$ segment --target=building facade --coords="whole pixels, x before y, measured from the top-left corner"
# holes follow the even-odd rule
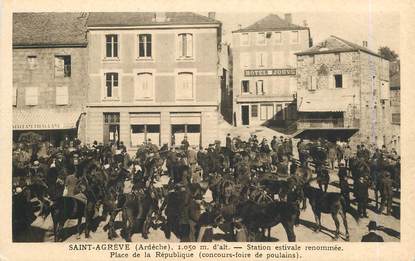
[[[14,13],[13,20],[13,140],[17,142],[23,133],[34,132],[41,135],[44,139],[58,146],[65,137],[85,139],[84,127],[85,123],[85,111],[87,84],[85,80],[87,76],[87,50],[86,27],[87,14],[83,13]]]
[[[392,118],[393,133],[392,140],[392,147],[394,147],[399,154],[400,152],[400,117],[401,113],[400,102],[400,60],[391,63],[390,76],[390,92],[391,98],[390,98]]]
[[[149,138],[155,144],[180,144],[186,135],[190,144],[196,146],[201,145],[205,146],[217,136],[218,109],[220,98],[220,73],[218,46],[221,41],[221,23],[212,18],[192,13],[90,13],[88,21],[88,31],[89,81],[86,130],[88,143],[95,141],[107,143],[121,141],[132,151]]]
[[[339,139],[344,140],[350,139],[351,143],[361,143],[390,146],[392,134],[391,129],[391,115],[389,81],[389,61],[383,58],[366,47],[355,44],[332,35],[326,40],[307,50],[297,53],[297,72],[298,76],[297,87],[298,128],[297,137],[315,138],[322,135],[331,140]]]
[[[232,52],[233,62],[233,74],[232,78],[233,86],[233,120],[235,125],[280,125],[296,119],[295,97],[296,89],[296,58],[295,53],[310,47],[311,41],[309,27],[292,24],[291,14],[286,14],[283,20],[277,15],[271,14],[251,25],[233,32]]]

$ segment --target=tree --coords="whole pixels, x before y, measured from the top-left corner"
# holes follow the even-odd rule
[[[395,61],[397,60],[399,56],[396,52],[392,50],[388,47],[387,46],[383,46],[378,49],[379,56],[380,55],[384,57],[390,61]]]

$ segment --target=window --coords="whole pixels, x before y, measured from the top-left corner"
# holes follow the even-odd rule
[[[31,106],[38,105],[38,88],[36,87],[26,87],[25,90],[25,104]]]
[[[242,33],[241,36],[241,46],[248,46],[249,44],[249,33]]]
[[[17,106],[17,99],[18,93],[17,88],[13,87],[13,90],[12,103],[13,106]]]
[[[341,61],[340,53],[336,53],[334,54],[335,56],[335,61],[340,63]]]
[[[308,86],[309,90],[313,90],[312,91],[317,89],[317,78],[314,76],[310,76],[309,78],[309,82]]]
[[[282,51],[276,51],[278,52],[273,52],[272,57],[272,65],[273,67],[277,67],[277,68],[284,65],[285,64],[284,60],[284,56]]]
[[[242,68],[246,68],[250,67],[250,54],[248,53],[241,53],[240,60],[241,69]]]
[[[335,88],[343,88],[343,78],[341,74],[337,74],[339,75],[334,75],[335,83]]]
[[[55,77],[70,77],[71,75],[71,56],[69,55],[56,55],[55,58]]]
[[[182,73],[178,73],[177,81],[176,94],[176,99],[192,99],[194,98],[193,83],[193,73],[189,72],[180,72]]]
[[[137,79],[135,89],[135,99],[153,99],[154,97],[154,88],[153,75],[154,74],[145,72],[143,73],[138,73],[137,75]]]
[[[193,35],[189,33],[182,33],[178,35],[178,57],[183,59],[184,58],[192,58],[193,56]]]
[[[251,117],[258,117],[258,105],[252,105],[251,108]]]
[[[241,82],[242,94],[247,93],[249,93],[249,80],[242,80]]]
[[[109,58],[117,58],[118,56],[118,35],[110,34],[112,35],[106,35],[106,57]]]
[[[140,34],[138,35],[139,41],[138,47],[139,53],[139,58],[151,58],[152,56],[152,35],[150,34]]]
[[[106,86],[105,95],[106,93],[106,98],[112,98],[117,99],[119,95],[119,75],[118,73],[114,73],[110,72],[112,73],[105,73]]]
[[[267,104],[265,105],[261,105],[261,113],[260,118],[261,120],[265,120],[272,119],[274,115],[274,106],[271,104]]]
[[[153,144],[159,144],[160,136],[160,125],[158,124],[142,124],[138,125],[131,125],[131,145],[134,146],[138,146],[143,144],[143,142],[147,141],[150,139]]]
[[[264,52],[261,52],[257,53],[257,58],[256,63],[257,61],[257,67],[265,67],[266,65],[266,54]]]
[[[257,45],[265,45],[266,42],[265,33],[257,33]]]
[[[299,32],[297,31],[292,31],[291,34],[291,42],[294,43],[298,43],[299,41]]]
[[[264,91],[263,80],[257,80],[256,83],[256,94],[259,95],[264,94]]]
[[[277,45],[278,44],[282,43],[282,33],[280,32],[275,32],[274,35],[274,41]]]
[[[37,66],[37,56],[31,55],[32,56],[28,56],[27,59],[30,71],[31,70],[32,70],[36,68]]]
[[[68,87],[66,86],[62,86],[60,87],[56,87],[56,105],[67,105],[69,102],[68,91]]]

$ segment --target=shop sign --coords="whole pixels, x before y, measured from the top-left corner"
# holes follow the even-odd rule
[[[246,70],[244,71],[245,77],[249,77],[266,76],[287,76],[296,75],[296,69],[292,69],[288,68],[289,69],[256,69]]]

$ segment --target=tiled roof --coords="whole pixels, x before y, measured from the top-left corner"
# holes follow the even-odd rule
[[[166,20],[164,21],[157,21],[155,18],[157,13],[153,12],[91,12],[89,16],[88,23],[88,27],[105,27],[128,26],[158,25],[185,25],[216,24],[218,25],[222,23],[217,20],[198,14],[191,12],[168,12],[164,13]]]
[[[316,45],[310,48],[300,52],[296,53],[298,55],[305,55],[323,53],[343,52],[352,51],[360,51],[368,53],[372,55],[384,58],[377,53],[367,48],[340,38],[336,36],[331,35],[330,37]]]
[[[262,31],[285,30],[295,30],[308,29],[308,27],[299,26],[288,22],[277,15],[275,14],[271,14],[267,16],[258,21],[251,25],[241,29],[234,31],[235,32],[241,32]]]
[[[51,12],[49,13],[13,13],[13,46],[31,46],[78,45],[87,45],[86,32],[86,25],[87,13],[63,13]]]

